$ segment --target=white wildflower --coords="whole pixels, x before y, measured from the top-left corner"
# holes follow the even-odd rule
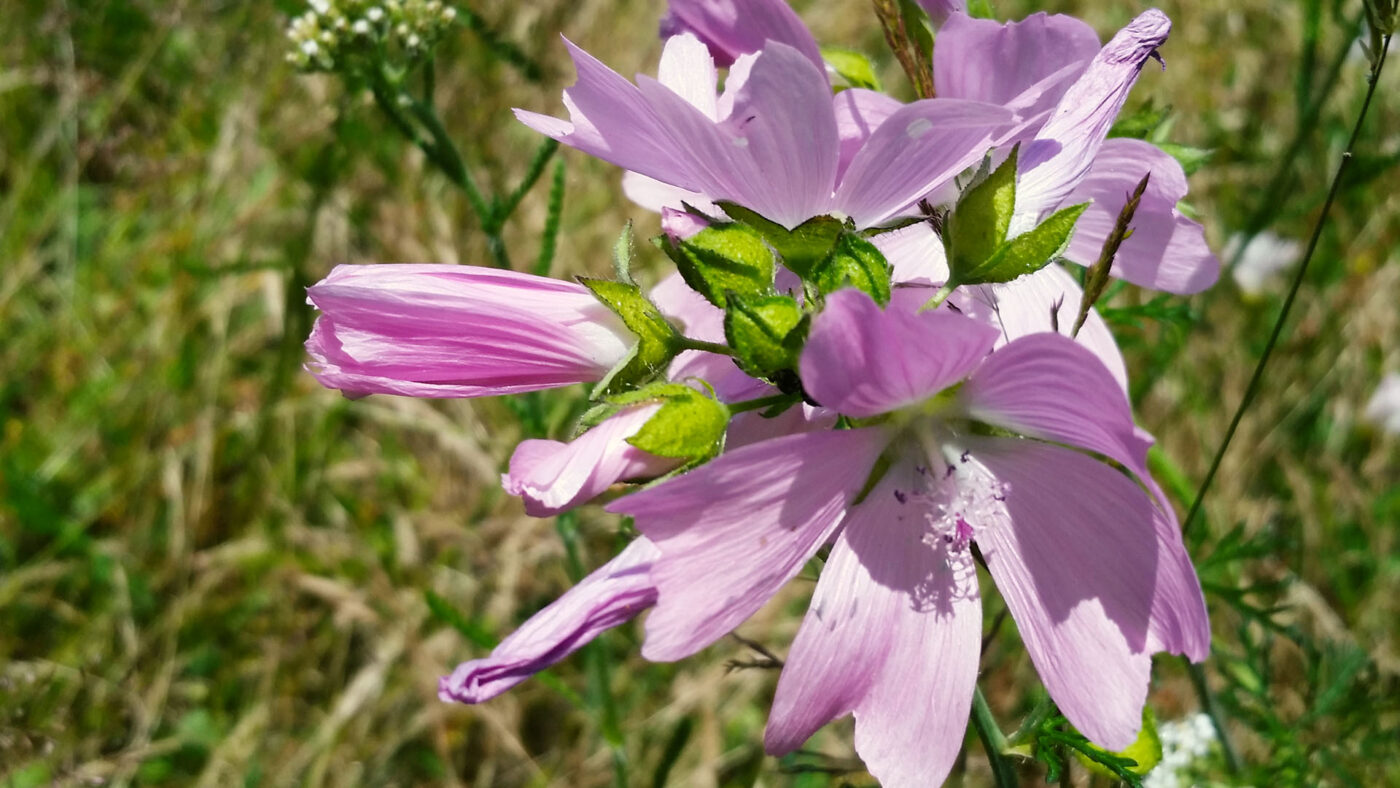
[[[1366,406],[1365,418],[1383,431],[1400,436],[1400,373],[1390,373],[1384,377]]]
[[[1238,234],[1232,237],[1225,249],[1225,257],[1229,259],[1239,255],[1239,259],[1231,271],[1233,278],[1242,291],[1251,295],[1257,295],[1273,288],[1276,284],[1278,275],[1287,270],[1297,263],[1301,252],[1301,244],[1295,240],[1282,238],[1265,230],[1249,240],[1240,254],[1240,244],[1244,242],[1243,236]]]

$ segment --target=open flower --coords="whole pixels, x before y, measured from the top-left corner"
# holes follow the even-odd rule
[[[471,266],[386,264],[337,266],[328,277],[307,289],[309,299],[321,312],[305,346],[312,359],[307,367],[323,385],[354,395],[383,393],[422,397],[474,397],[524,392],[599,380],[624,358],[635,340],[619,319],[585,288],[578,284],[519,273]]]
[[[765,741],[770,753],[785,753],[801,745],[819,726],[848,712],[856,715],[856,747],[873,773],[887,785],[926,785],[945,777],[961,745],[976,674],[981,629],[973,545],[977,547],[1011,612],[1051,696],[1076,727],[1104,747],[1125,748],[1137,734],[1154,651],[1168,650],[1204,659],[1210,638],[1201,592],[1170,513],[1144,491],[1147,441],[1133,423],[1123,390],[1091,354],[1061,336],[1036,333],[988,355],[997,331],[977,321],[949,313],[921,313],[898,301],[883,311],[862,293],[845,289],[829,296],[800,360],[804,388],[816,401],[870,426],[785,436],[737,449],[693,471],[612,503],[609,510],[629,515],[659,550],[649,573],[658,593],[642,654],[654,660],[679,659],[702,648],[739,625],[800,570],[822,544],[837,540],[780,679]],[[968,426],[977,421],[1024,437],[989,436]],[[1133,474],[1127,475],[1086,452],[1112,459]]]

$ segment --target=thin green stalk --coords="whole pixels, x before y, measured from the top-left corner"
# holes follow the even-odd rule
[[[1369,77],[1369,82],[1364,101],[1337,169],[1321,212],[1315,224],[1307,250],[1296,271],[1289,291],[1261,356],[1257,363],[1240,404],[1236,410],[1182,526],[1183,533],[1188,532],[1197,516],[1227,449],[1246,411],[1256,395],[1263,378],[1263,373],[1280,337],[1318,244],[1332,205],[1335,200],[1373,98],[1387,55],[1392,36],[1388,35],[1383,40],[1380,53]]]
[[[688,337],[681,337],[679,340],[679,346],[684,349],[689,350],[696,350],[730,356],[734,355],[734,351],[726,345],[700,340]]]
[[[1208,686],[1204,665],[1193,663],[1183,657],[1195,691],[1215,729],[1227,770],[1230,774],[1237,774],[1240,770],[1239,759],[1225,727],[1225,714],[1214,694]]]
[[[980,688],[975,686],[973,701],[972,719],[991,766],[995,783],[998,788],[1014,788],[1019,784],[1014,768],[1005,755],[1007,742],[994,717]]]
[[[770,407],[800,400],[800,394],[777,394],[728,404],[727,407],[731,414],[763,409]]]
[[[1030,740],[1043,722],[1052,714],[1056,712],[1057,706],[1046,692],[1040,698],[1032,712],[1026,717],[1018,728],[1007,740],[1007,747],[1015,747]]]

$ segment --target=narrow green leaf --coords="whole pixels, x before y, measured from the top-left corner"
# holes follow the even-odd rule
[[[846,232],[841,234],[831,252],[814,270],[811,278],[823,295],[845,287],[853,287],[866,293],[881,306],[888,304],[891,293],[891,267],[879,249],[870,242],[855,233]]]
[[[843,229],[842,222],[830,216],[820,216],[809,219],[791,231],[746,208],[730,202],[718,203],[730,217],[749,226],[758,232],[781,257],[785,266],[804,279],[813,268],[825,258]]]
[[[803,312],[794,298],[787,296],[751,296],[746,298],[733,293],[728,300],[724,323],[727,342],[733,348],[742,367],[760,377],[772,377],[774,373],[795,368],[804,336],[794,337],[794,332],[805,325]]]
[[[655,240],[676,264],[687,284],[715,305],[724,307],[726,293],[733,292],[743,295],[753,295],[770,292],[774,281],[775,265],[773,251],[758,231],[742,223],[724,223],[711,225],[688,239],[676,242],[663,235]]]
[[[944,239],[953,278],[962,283],[968,283],[967,273],[993,256],[1005,242],[1015,205],[1017,166],[1020,151],[1015,146],[1006,161],[984,178],[979,179],[963,191],[947,221]]]
[[[1019,277],[1039,270],[1062,254],[1071,239],[1076,221],[1089,204],[1085,203],[1058,211],[1035,228],[1004,243],[989,259],[965,272],[954,271],[954,276],[960,285],[1008,282]]]
[[[863,54],[855,50],[838,47],[822,47],[821,52],[823,60],[851,87],[862,88],[878,91],[882,90],[881,84],[871,61]]]

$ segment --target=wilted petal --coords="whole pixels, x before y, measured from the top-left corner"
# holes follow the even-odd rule
[[[1132,233],[1119,248],[1109,273],[1141,286],[1180,294],[1198,293],[1217,282],[1221,265],[1206,243],[1203,227],[1176,209],[1177,203],[1187,195],[1186,173],[1174,158],[1150,143],[1133,139],[1112,139],[1105,141],[1084,179],[1065,202],[1071,204],[1093,201],[1079,219],[1066,258],[1085,265],[1094,264],[1121,211],[1144,174],[1150,173],[1149,181],[1130,224]]]
[[[624,357],[634,340],[618,319],[583,287],[572,283],[508,271],[456,265],[341,265],[308,290],[309,299],[322,312],[306,345],[312,360],[307,367],[323,385],[353,394],[386,393],[422,397],[471,397],[523,392],[599,380]]]
[[[681,464],[679,459],[659,457],[633,447],[627,441],[661,408],[658,403],[623,410],[569,442],[533,439],[520,442],[512,456],[508,472],[502,475],[502,485],[507,492],[523,499],[527,513],[536,517],[548,517],[591,500],[616,482],[660,476]]]
[[[856,418],[875,416],[924,400],[964,377],[991,349],[997,335],[995,329],[974,320],[943,311],[922,313],[894,306],[882,311],[864,292],[848,288],[828,295],[824,310],[816,316],[800,361],[800,374],[806,391],[822,406]]]
[[[1050,109],[1100,49],[1099,37],[1086,23],[1073,17],[1062,15],[1048,15],[1042,12],[1020,21],[1004,23],[959,14],[951,16],[939,32],[934,53],[935,88],[938,96],[1016,106],[1024,112],[1033,113]]]
[[[494,649],[489,657],[464,663],[439,681],[439,697],[443,700],[473,704],[489,700],[566,657],[589,642],[602,632],[628,621],[656,600],[656,590],[648,578],[651,563],[657,556],[656,548],[644,538],[637,538],[620,554],[591,574],[527,621]]]
[[[1051,117],[1022,153],[1012,234],[1024,231],[1063,203],[1084,177],[1146,61],[1167,38],[1172,23],[1161,11],[1153,9],[1143,13],[1116,34],[1091,62],[1088,68],[1063,96]]]
[[[944,184],[983,156],[996,136],[1015,121],[1015,116],[1004,108],[982,103],[952,99],[927,99],[901,107],[878,126],[852,160],[837,190],[835,207],[854,220],[858,227],[869,227],[885,221]]]
[[[873,775],[887,786],[938,785],[949,771],[961,747],[977,671],[981,632],[981,613],[974,567],[968,554],[950,555],[942,542],[926,543],[926,510],[909,495],[922,486],[909,463],[899,463],[852,512],[822,572],[809,609],[781,673],[765,735],[765,749],[778,756],[799,747],[819,726],[850,711],[856,715],[855,747]]]
[[[1151,668],[1149,622],[1154,605],[1159,549],[1153,532],[1156,510],[1148,496],[1136,484],[1110,466],[1072,450],[1021,439],[987,438],[966,440],[972,456],[1001,484],[1006,517],[974,523],[975,537],[998,588],[1012,614],[1029,653],[1049,693],[1072,724],[1093,741],[1111,750],[1125,749],[1137,736]]]
[[[719,65],[728,66],[740,56],[763,49],[768,40],[792,46],[819,68],[824,68],[818,45],[806,27],[785,0],[669,0],[667,15],[662,19],[660,32],[663,38],[683,32],[691,32],[707,45]]]
[[[607,510],[634,518],[637,528],[662,551],[650,573],[658,589],[657,609],[647,619],[643,656],[664,662],[689,656],[731,631],[761,607],[832,536],[852,498],[858,493],[884,444],[884,435],[876,430],[848,430],[805,433],[771,440],[730,451],[701,467],[613,502]]]

